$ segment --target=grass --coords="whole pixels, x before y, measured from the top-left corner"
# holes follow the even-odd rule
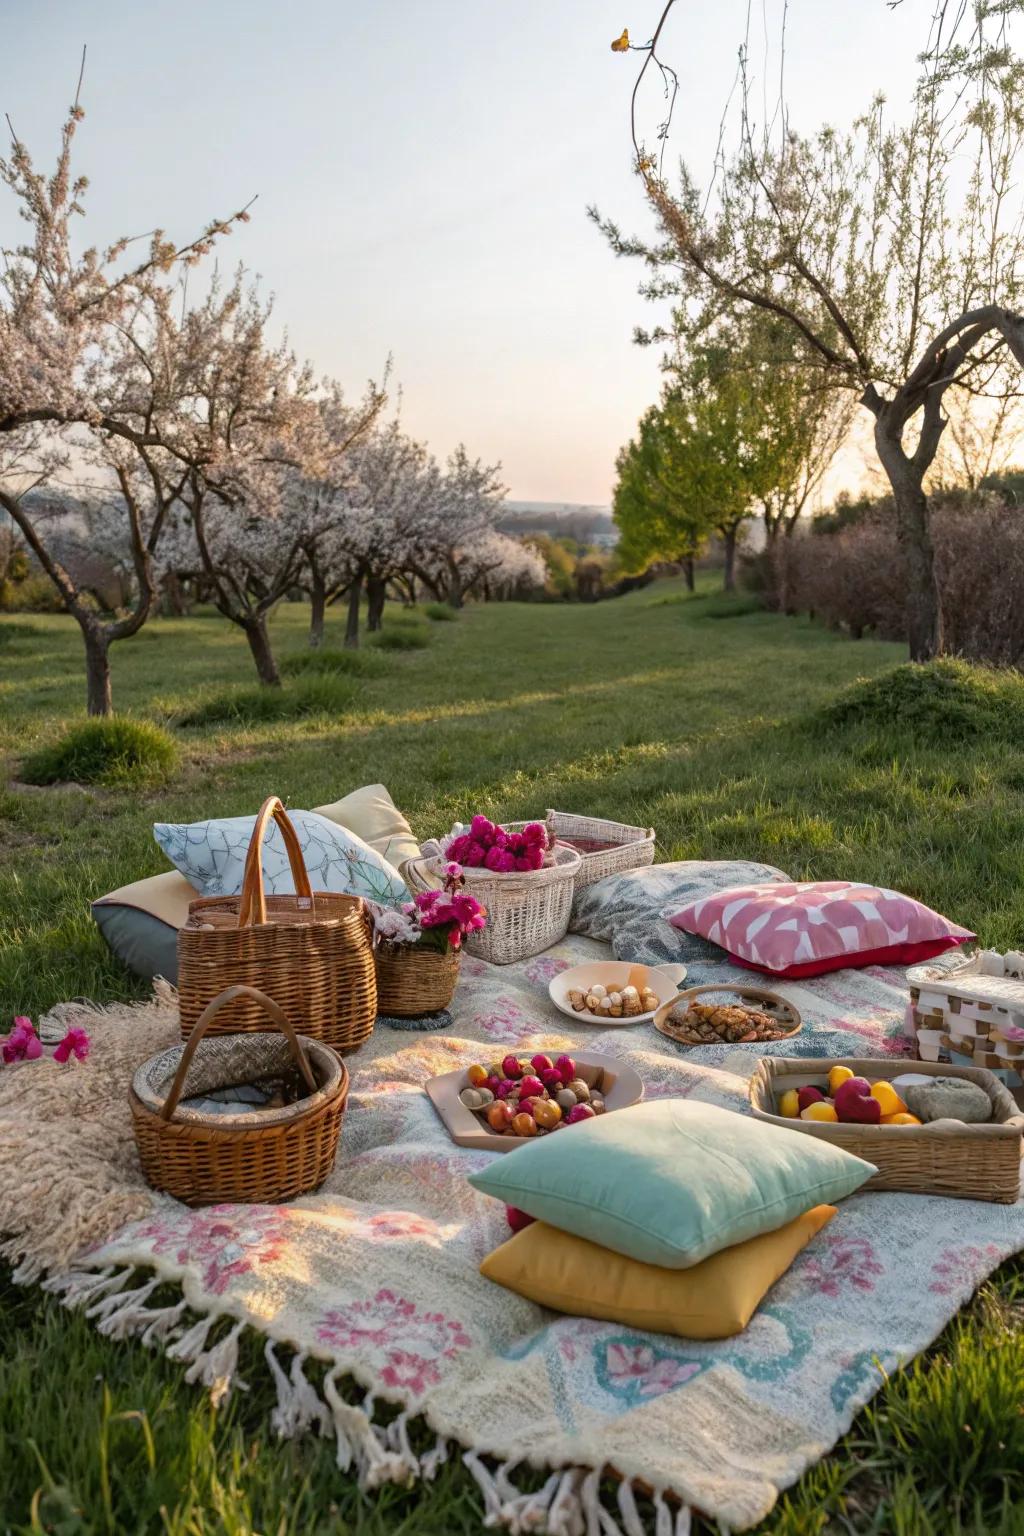
[[[131,997],[142,992],[109,958],[87,915],[87,898],[162,867],[151,822],[249,811],[273,788],[299,806],[327,803],[359,783],[385,781],[423,837],[483,806],[501,818],[526,818],[549,805],[657,826],[660,858],[760,857],[804,878],[863,878],[895,884],[977,929],[989,947],[1020,947],[1024,916],[1018,851],[1024,841],[1024,776],[1019,749],[1024,679],[957,666],[905,670],[899,647],[845,640],[810,625],[662,584],[609,604],[469,607],[454,624],[431,626],[431,648],[372,652],[372,673],[306,664],[304,609],[283,605],[272,629],[287,680],[277,699],[294,699],[315,682],[345,689],[309,711],[280,703],[255,708],[250,656],[236,631],[204,614],[147,625],[147,642],[114,648],[114,702],[134,718],[179,723],[180,767],[163,789],[0,791],[0,1022],[74,996]],[[362,1499],[336,1471],[328,1444],[313,1440],[278,1445],[269,1432],[262,1378],[216,1418],[171,1363],[132,1344],[110,1343],[40,1293],[0,1288],[0,1531],[235,1533],[469,1536],[483,1524],[476,1488],[456,1463],[432,1486]],[[921,1361],[892,1379],[841,1446],[783,1498],[763,1529],[775,1536],[833,1533],[1024,1533],[1024,1266],[1006,1264]],[[78,634],[62,617],[19,617],[0,672],[0,747],[8,769],[82,716],[84,690]],[[425,618],[387,613],[384,630],[426,630]],[[320,653],[343,652],[340,616]]]
[[[54,742],[39,747],[23,761],[20,777],[25,783],[38,786],[66,783],[128,787],[162,782],[173,772],[179,758],[176,742],[165,730],[149,721],[114,716],[80,722],[61,734]]]

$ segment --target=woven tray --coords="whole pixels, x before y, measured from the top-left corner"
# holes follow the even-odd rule
[[[948,1196],[1010,1204],[1018,1200],[1024,1119],[1007,1089],[987,1070],[891,1059],[764,1058],[760,1061],[750,1081],[749,1097],[753,1116],[772,1124],[824,1139],[874,1164],[879,1172],[863,1187],[873,1190]],[[842,1064],[870,1081],[889,1080],[911,1071],[925,1075],[963,1078],[982,1086],[992,1101],[994,1120],[986,1124],[938,1123],[932,1126],[875,1126],[812,1121],[782,1117],[775,1112],[780,1093],[803,1085],[826,1086],[831,1067]]]

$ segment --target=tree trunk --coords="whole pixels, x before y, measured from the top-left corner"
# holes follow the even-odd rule
[[[723,584],[725,592],[731,592],[735,590],[736,582],[735,568],[736,564],[737,526],[730,526],[722,532],[724,555],[724,573]]]
[[[372,632],[380,631],[381,627],[387,592],[387,584],[385,580],[375,576],[369,576],[367,580],[368,613],[367,626],[368,630]]]
[[[359,631],[360,609],[363,576],[361,572],[353,580],[349,589],[348,610],[346,630],[344,644],[346,649],[357,649],[359,645]]]
[[[682,562],[684,579],[687,590],[691,593],[695,591],[695,560],[692,554],[684,557]]]
[[[111,678],[109,658],[109,642],[101,627],[95,624],[81,624],[85,648],[87,683],[87,711],[90,716],[110,716],[113,712]]]
[[[464,601],[462,575],[455,561],[448,560],[449,579],[446,597],[449,606],[455,609],[461,609]]]
[[[323,645],[326,607],[326,588],[323,577],[318,568],[313,567],[311,571],[311,612],[308,644],[311,649],[318,649]]]
[[[268,686],[279,687],[281,683],[280,675],[272,649],[268,631],[266,614],[261,613],[247,619],[242,626],[245,633],[261,684]]]
[[[889,432],[883,417],[876,423],[875,436],[876,448],[892,488],[896,510],[897,538],[904,556],[906,569],[906,625],[910,659],[915,662],[926,662],[943,653],[941,605],[936,575],[928,505],[922,484],[929,465],[916,463],[907,457],[900,441]]]

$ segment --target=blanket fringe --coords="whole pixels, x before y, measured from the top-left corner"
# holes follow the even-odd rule
[[[287,1369],[280,1363],[274,1340],[266,1339],[264,1354],[278,1398],[270,1420],[278,1438],[291,1439],[309,1431],[335,1440],[337,1464],[342,1473],[354,1469],[362,1492],[390,1483],[409,1487],[419,1479],[433,1480],[452,1452],[450,1439],[438,1433],[434,1445],[419,1456],[412,1446],[409,1424],[417,1417],[415,1409],[402,1410],[387,1425],[375,1423],[377,1401],[371,1388],[359,1404],[346,1402],[338,1385],[347,1372],[339,1365],[327,1370],[320,1393],[306,1374],[307,1353],[294,1352]],[[128,1290],[139,1269],[131,1266],[75,1271],[41,1280],[42,1289],[60,1298],[64,1306],[82,1310],[102,1334],[117,1340],[138,1337],[145,1346],[162,1345],[168,1358],[186,1365],[185,1381],[206,1387],[216,1408],[233,1389],[248,1391],[248,1384],[238,1377],[239,1344],[249,1322],[237,1320],[211,1345],[210,1336],[229,1314],[210,1312],[184,1327],[188,1301],[151,1308],[149,1301],[164,1282],[158,1275]],[[492,1470],[475,1450],[466,1450],[461,1458],[483,1496],[485,1528],[501,1528],[514,1536],[691,1536],[691,1511],[684,1504],[673,1511],[662,1492],[653,1494],[654,1533],[641,1518],[632,1484],[623,1478],[617,1483],[617,1516],[601,1501],[602,1468],[567,1467],[552,1471],[538,1490],[522,1492],[513,1481],[517,1460],[498,1462]],[[39,1276],[14,1272],[15,1280],[35,1280]]]
[[[347,1471],[355,1463],[360,1489],[366,1491],[390,1482],[407,1485],[411,1480],[410,1469],[401,1457],[388,1450],[385,1431],[374,1426],[364,1409],[345,1402],[338,1389],[338,1378],[345,1373],[337,1365],[325,1377],[323,1387],[325,1397],[332,1413],[337,1447],[336,1459],[340,1470]]]
[[[480,1490],[484,1503],[484,1526],[490,1529],[501,1527],[515,1536],[595,1536],[648,1536],[631,1483],[622,1479],[617,1486],[618,1519],[601,1501],[601,1480],[604,1468],[588,1470],[577,1467],[553,1471],[540,1489],[528,1494],[519,1492],[510,1478],[516,1462],[499,1463],[492,1471],[478,1453],[467,1450],[462,1458]],[[654,1536],[690,1536],[691,1513],[687,1505],[679,1506],[675,1516],[662,1493],[653,1495],[655,1515]]]

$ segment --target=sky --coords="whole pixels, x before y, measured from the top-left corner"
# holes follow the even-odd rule
[[[633,328],[657,322],[658,309],[638,296],[639,264],[615,258],[585,214],[592,202],[631,232],[651,229],[630,161],[628,106],[639,54],[613,55],[609,43],[627,24],[635,42],[650,37],[662,0],[176,0],[173,6],[106,0],[0,0],[0,103],[41,168],[51,161],[63,113],[73,95],[83,43],[88,49],[76,165],[91,178],[83,245],[161,227],[180,240],[256,195],[251,223],[232,237],[221,259],[258,272],[296,351],[355,395],[392,360],[406,428],[443,457],[460,442],[489,462],[501,461],[510,495],[522,500],[608,504],[616,453],[660,388],[658,352],[633,344]],[[905,101],[933,0],[907,0],[893,12],[882,0],[787,0],[786,97],[794,128],[846,123],[880,89]],[[671,144],[700,176],[708,169],[750,4],[759,84],[777,98],[779,0],[678,0],[663,47],[682,80]],[[0,200],[0,246],[19,237],[11,204]],[[662,104],[654,90],[645,119],[656,126]],[[761,68],[762,34],[774,44],[767,68]]]

